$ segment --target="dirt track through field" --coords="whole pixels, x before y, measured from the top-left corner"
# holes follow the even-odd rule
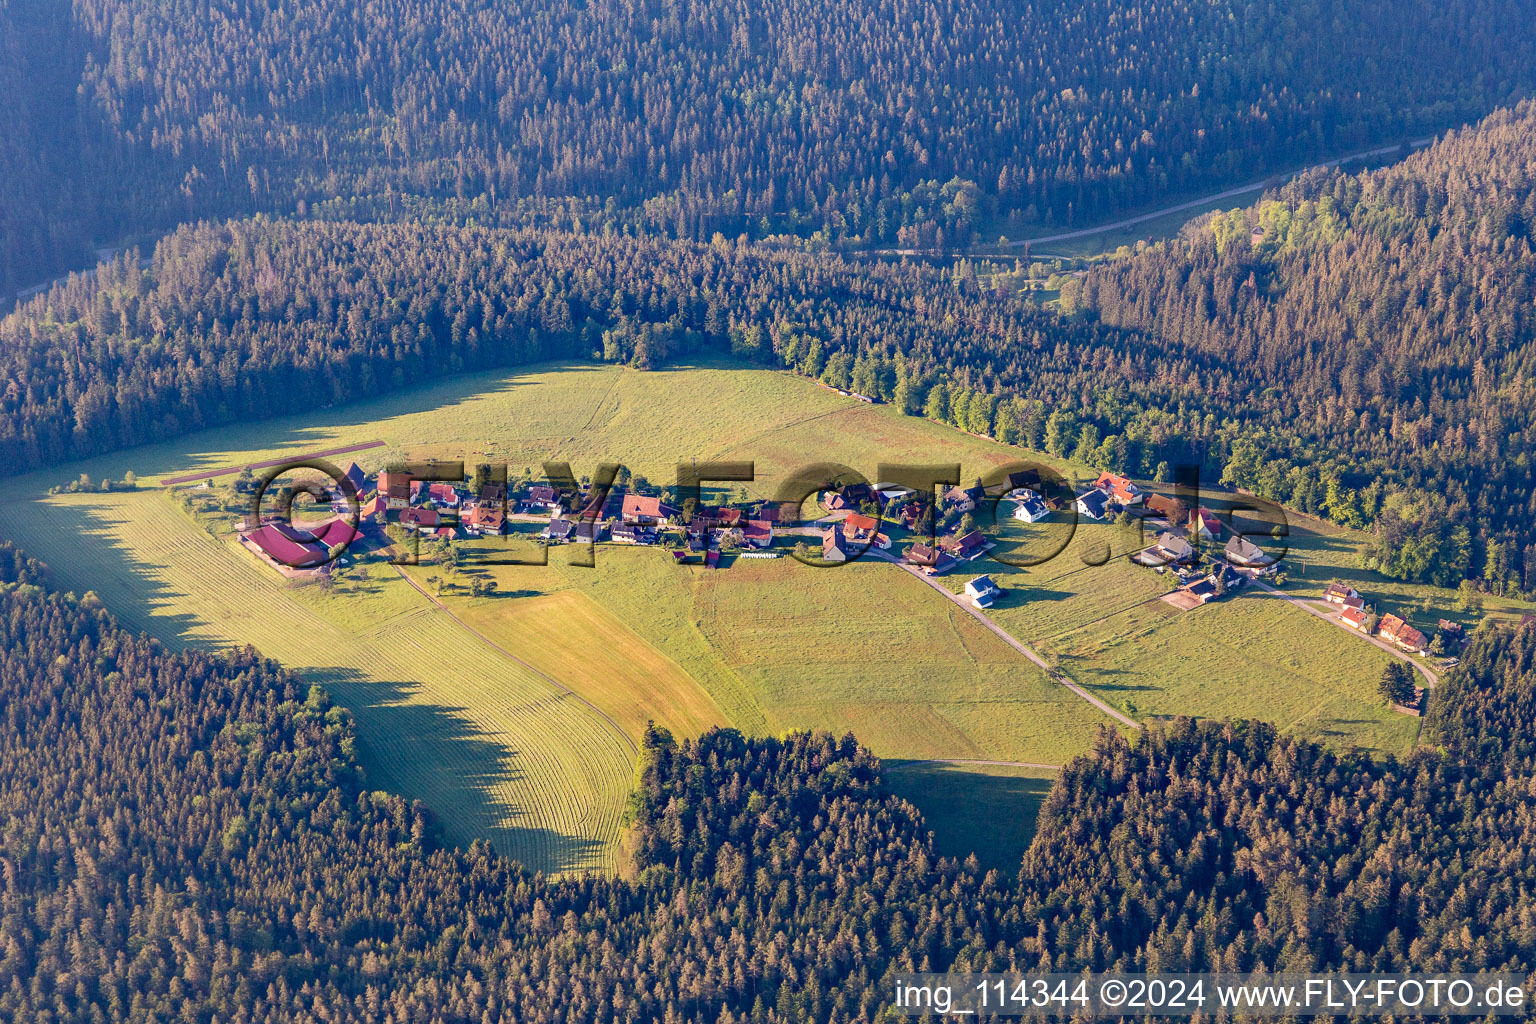
[[[385,442],[380,439],[366,442],[314,452],[290,455],[258,462],[181,475],[176,477],[160,479],[160,486],[169,486],[203,480],[240,472],[247,469],[254,470],[269,468],[295,462],[324,458],[366,450],[384,446]]]

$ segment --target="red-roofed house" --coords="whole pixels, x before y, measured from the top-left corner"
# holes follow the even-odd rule
[[[1369,633],[1368,626],[1369,615],[1361,608],[1346,608],[1341,613],[1339,619],[1344,625],[1362,632]]]
[[[456,488],[453,484],[446,482],[430,483],[428,490],[428,495],[432,501],[442,507],[449,508],[457,508],[460,503],[460,497]]]
[[[1127,478],[1107,472],[1102,472],[1095,483],[1096,487],[1105,492],[1111,500],[1123,506],[1142,503],[1144,495],[1142,489]]]
[[[409,506],[416,489],[408,474],[381,472],[378,477],[377,495],[384,500],[388,509],[402,509]]]
[[[1188,529],[1204,539],[1211,540],[1217,539],[1223,530],[1223,526],[1219,519],[1208,509],[1201,507],[1190,513]]]
[[[472,535],[499,535],[503,530],[505,522],[502,510],[498,507],[491,507],[480,505],[470,510],[468,517],[464,522],[464,526]]]
[[[427,532],[436,530],[440,524],[440,517],[437,510],[429,508],[408,508],[401,511],[398,520],[400,525],[407,530]]]
[[[773,538],[773,525],[770,521],[753,519],[748,520],[742,531],[743,535],[743,541],[746,545],[756,548],[765,548],[771,545]]]
[[[843,519],[843,526],[853,539],[860,540],[866,539],[878,530],[879,521],[873,517],[859,513],[851,513]]]
[[[651,525],[663,522],[677,514],[676,510],[664,504],[659,497],[652,497],[634,494],[627,494],[624,499],[621,511],[621,517],[625,523]]]
[[[981,554],[986,544],[986,537],[978,531],[972,531],[962,536],[951,535],[940,539],[937,544],[943,551],[956,558],[969,560]]]

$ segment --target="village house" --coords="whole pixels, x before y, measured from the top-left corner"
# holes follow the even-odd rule
[[[589,521],[583,520],[577,522],[572,539],[578,543],[590,543],[603,540],[609,531],[607,523],[600,521]]]
[[[1351,599],[1359,599],[1360,595],[1350,586],[1336,582],[1329,585],[1324,592],[1324,600],[1335,604],[1344,605]]]
[[[943,492],[941,498],[943,506],[948,510],[962,513],[973,511],[985,496],[985,490],[979,486],[965,488],[954,486]]]
[[[461,502],[457,488],[451,483],[443,482],[429,483],[427,497],[440,508],[453,509],[458,508]]]
[[[1259,548],[1240,535],[1234,535],[1225,546],[1225,553],[1227,561],[1232,564],[1244,567],[1255,567],[1270,564],[1273,560]]]
[[[841,525],[834,525],[824,533],[822,547],[822,560],[829,562],[842,562],[847,560],[849,556],[849,547]]]
[[[573,520],[555,517],[540,531],[539,536],[556,543],[566,541],[572,538],[576,525]]]
[[[1158,494],[1151,494],[1145,498],[1145,509],[1149,514],[1162,518],[1171,526],[1177,526],[1182,525],[1185,519],[1185,505],[1177,499]]]
[[[1387,614],[1381,618],[1378,631],[1380,636],[1407,651],[1414,652],[1423,650],[1426,645],[1426,639],[1420,631],[1409,625],[1399,615]]]
[[[530,509],[555,511],[561,507],[558,494],[554,486],[544,485],[534,485],[529,488],[527,504]]]
[[[771,546],[773,538],[773,524],[768,520],[752,519],[747,521],[742,533],[744,545],[755,548],[766,548]]]
[[[410,505],[417,490],[418,481],[411,480],[408,474],[400,473],[381,472],[377,479],[377,494],[385,503],[387,509],[404,509]]]
[[[610,538],[614,543],[648,545],[656,543],[658,534],[652,529],[638,524],[619,522],[613,524],[610,528]]]
[[[1108,497],[1104,491],[1093,488],[1076,498],[1076,508],[1079,513],[1095,521],[1102,520],[1106,515],[1108,503]]]
[[[1219,519],[1208,509],[1200,507],[1189,514],[1188,531],[1206,540],[1214,540],[1218,538],[1224,528]]]
[[[964,589],[965,596],[970,599],[974,607],[984,609],[992,606],[995,597],[1001,593],[1000,589],[991,579],[989,575],[981,575],[967,582]]]
[[[624,523],[650,526],[666,522],[678,514],[677,510],[663,503],[660,498],[628,493],[624,498],[621,508],[621,517]]]
[[[1369,615],[1361,608],[1346,608],[1340,614],[1339,621],[1349,627],[1364,633],[1369,633]]]
[[[1197,555],[1192,545],[1183,537],[1170,531],[1166,531],[1158,535],[1153,549],[1166,563],[1180,563],[1194,560]]]
[[[435,531],[440,525],[440,516],[437,510],[424,507],[412,507],[400,511],[398,519],[399,525],[406,530],[419,533]]]
[[[1094,486],[1106,494],[1112,502],[1122,506],[1140,505],[1144,498],[1144,493],[1141,488],[1129,479],[1106,471],[1101,473]]]
[[[986,537],[979,531],[972,531],[962,536],[951,535],[938,540],[938,546],[942,551],[959,560],[971,560],[983,553],[987,546]]]
[[[1049,516],[1052,512],[1033,491],[1025,491],[1023,497],[1016,502],[1013,514],[1013,519],[1028,523],[1035,523]]]
[[[497,481],[488,481],[481,486],[477,498],[477,503],[483,507],[501,507],[505,505],[508,495],[505,483]]]
[[[505,517],[499,504],[493,505],[479,504],[470,510],[467,517],[462,522],[467,531],[473,535],[500,535],[505,527]]]

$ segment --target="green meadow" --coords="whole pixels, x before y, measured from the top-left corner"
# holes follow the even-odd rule
[[[1085,749],[1108,717],[1057,684],[960,608],[909,575],[873,559],[827,570],[781,560],[728,559],[727,569],[675,565],[661,550],[602,546],[592,568],[573,565],[572,549],[552,549],[546,566],[476,567],[472,550],[503,542],[536,553],[518,541],[466,543],[469,574],[498,583],[493,597],[446,589],[434,601],[429,564],[400,571],[368,557],[331,587],[291,584],[194,518],[156,480],[373,440],[384,444],[354,456],[370,471],[400,458],[506,462],[515,476],[548,460],[568,461],[579,476],[610,460],[661,483],[691,460],[753,460],[751,495],[771,498],[797,467],[836,461],[876,479],[880,463],[961,463],[964,481],[1013,460],[1037,458],[1070,475],[1075,467],[851,399],[786,373],[718,363],[652,372],[579,363],[462,376],[359,404],[201,433],[20,478],[0,505],[0,532],[48,562],[65,586],[96,591],[121,617],[172,645],[223,646],[248,643],[329,688],[357,717],[362,758],[372,784],[428,801],[458,843],[479,836],[546,872],[618,868],[622,810],[637,739],[652,719],[686,737],[718,724],[761,735],[808,728],[850,732],[892,762],[956,759],[1060,764]],[[1028,567],[978,561],[1006,590],[991,618],[1104,699],[1140,719],[1177,715],[1259,717],[1337,744],[1405,750],[1417,724],[1381,709],[1373,692],[1387,654],[1278,600],[1246,596],[1179,614],[1158,599],[1174,582],[1123,557],[1145,543],[1136,529],[1086,523],[1054,559]],[[971,770],[910,769],[907,784],[948,850],[1015,851],[1018,833],[983,835],[999,801],[1013,800],[1032,825],[1039,779],[1009,780]],[[1302,521],[1291,538],[1309,588],[1339,577],[1382,599],[1450,604],[1449,596],[1391,584],[1358,567],[1361,536]],[[995,529],[999,553],[1022,561],[1062,546],[1063,523],[1023,525],[1004,518]],[[120,479],[132,470],[141,491],[46,497],[47,487],[80,477]],[[972,571],[942,578],[957,591]]]

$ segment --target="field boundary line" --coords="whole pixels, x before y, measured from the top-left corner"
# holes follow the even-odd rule
[[[412,588],[425,597],[459,626],[482,642],[553,686],[562,694],[573,698],[584,705],[608,724],[631,754],[638,756],[638,747],[625,730],[609,715],[586,698],[490,639],[482,633],[466,623],[434,595],[420,585],[400,566],[396,565],[395,570]]]

